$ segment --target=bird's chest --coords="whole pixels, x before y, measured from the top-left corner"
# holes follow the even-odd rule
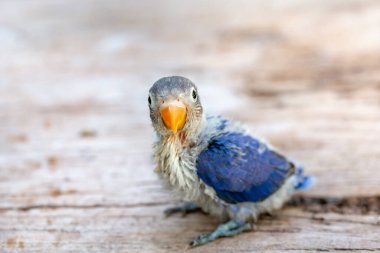
[[[157,171],[170,187],[180,192],[182,196],[186,196],[187,198],[191,199],[195,198],[198,193],[200,187],[199,186],[200,182],[196,174],[196,168],[195,166],[196,160],[189,150],[181,147],[175,143],[167,143],[163,144],[159,144],[155,145],[155,157],[157,164]]]

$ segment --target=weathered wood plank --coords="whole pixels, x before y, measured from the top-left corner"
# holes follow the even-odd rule
[[[193,1],[189,2],[163,1],[159,6],[153,1],[35,1],[1,1],[0,6],[0,252],[184,252],[188,242],[199,234],[212,230],[219,221],[201,214],[163,219],[162,210],[178,201],[163,189],[153,170],[154,166],[150,157],[151,130],[146,103],[147,90],[154,81],[163,75],[178,74],[189,76],[199,85],[203,102],[208,111],[225,114],[234,119],[239,120],[305,165],[307,171],[318,178],[318,186],[302,195],[307,199],[317,198],[345,197],[347,201],[325,204],[313,203],[289,206],[272,217],[265,216],[258,223],[254,231],[235,238],[222,239],[191,252],[276,252],[353,251],[357,252],[380,251],[380,220],[376,201],[371,212],[363,211],[365,196],[380,196],[380,72],[379,2],[373,1],[335,0],[266,2],[262,1]]]
[[[1,232],[8,242],[12,238],[16,243],[12,245],[8,245],[8,249],[19,248],[21,242],[29,252],[44,250],[46,252],[52,252],[59,249],[64,251],[75,252],[79,250],[95,252],[135,252],[146,251],[165,252],[169,251],[176,252],[183,251],[188,242],[200,233],[209,231],[218,223],[214,220],[202,215],[191,215],[185,218],[173,217],[169,219],[163,219],[158,211],[162,211],[167,204],[156,208],[140,206],[133,208],[93,208],[85,209],[68,208],[33,210],[23,213],[11,211],[1,216],[2,227]],[[272,252],[282,252],[286,251],[295,252],[321,250],[332,251],[342,249],[379,251],[378,235],[380,231],[378,216],[372,215],[360,216],[328,214],[314,215],[293,209],[286,209],[280,214],[273,217],[264,217],[257,225],[255,231],[241,235],[238,239],[223,239],[209,246],[192,250],[196,252],[214,252],[215,250],[223,252],[249,252],[253,251]]]

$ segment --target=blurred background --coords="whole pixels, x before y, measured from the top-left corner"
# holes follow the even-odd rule
[[[147,105],[148,90],[155,81],[163,76],[180,75],[188,77],[198,85],[203,104],[208,112],[222,114],[244,123],[250,129],[268,140],[305,166],[308,172],[318,177],[318,185],[305,194],[309,196],[359,196],[380,195],[380,2],[367,0],[249,1],[168,1],[143,0],[139,1],[97,0],[72,1],[18,1],[2,0],[0,6],[0,247],[3,252],[56,252],[60,251],[87,252],[153,252],[180,252],[183,246],[200,233],[210,231],[217,223],[200,215],[185,219],[162,220],[161,211],[177,200],[165,191],[154,173],[150,147],[152,134]],[[291,247],[296,250],[307,237],[300,225],[297,236],[279,234],[277,238],[263,239],[267,233],[274,233],[268,220],[267,231],[242,235],[240,242],[250,240],[250,250],[262,250],[266,247],[292,238]],[[330,243],[336,246],[352,241],[355,246],[363,242],[354,234],[345,234]],[[204,248],[229,252],[230,238]],[[325,245],[329,235],[324,227],[325,237],[320,235],[314,246]],[[367,233],[366,247],[380,247]],[[289,218],[288,224],[302,224]],[[245,244],[238,244],[241,250],[247,249]],[[369,220],[379,222],[375,215]],[[335,235],[339,230],[329,231]]]

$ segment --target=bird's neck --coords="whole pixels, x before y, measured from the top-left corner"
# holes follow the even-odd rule
[[[182,132],[178,132],[178,133],[165,136],[162,137],[162,142],[165,144],[173,145],[174,144],[179,146],[180,147],[184,147],[187,145],[188,139],[186,133],[181,131]]]
[[[174,145],[182,149],[190,147],[190,148],[199,137],[200,133],[201,133],[204,121],[204,120],[203,116],[202,119],[198,125],[194,128],[186,129],[186,128],[180,131],[179,131],[175,134],[171,134],[163,136],[161,136],[161,140],[163,144],[172,145]]]

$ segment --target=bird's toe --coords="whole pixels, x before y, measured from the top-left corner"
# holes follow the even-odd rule
[[[203,245],[211,241],[212,241],[210,237],[210,234],[204,234],[197,237],[197,238],[190,243],[190,247],[194,247],[198,246]]]

